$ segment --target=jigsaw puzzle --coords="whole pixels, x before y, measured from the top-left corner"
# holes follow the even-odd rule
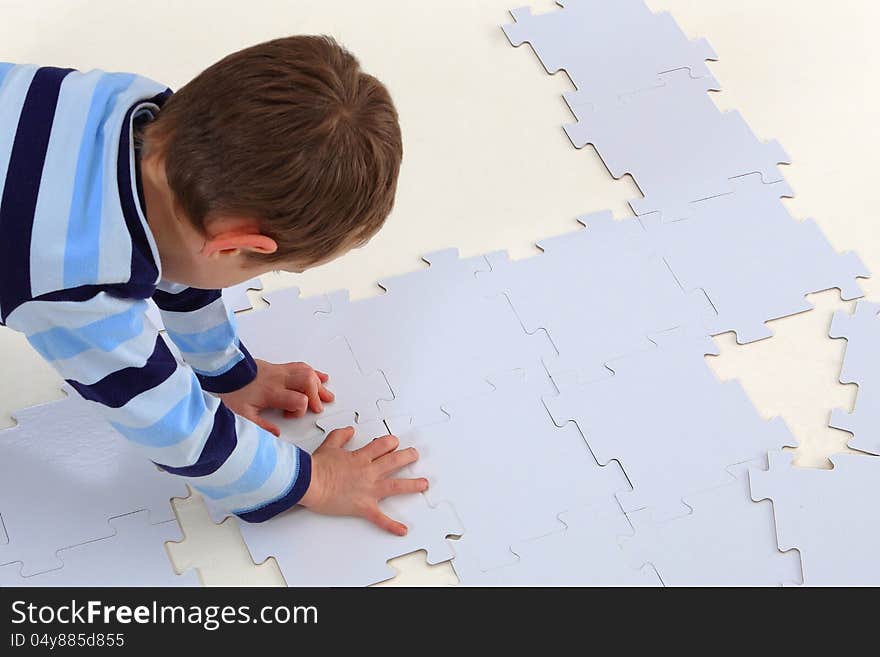
[[[736,482],[684,497],[691,511],[688,515],[662,522],[655,521],[651,510],[645,509],[628,514],[635,531],[633,537],[623,539],[622,548],[632,560],[632,566],[652,565],[666,586],[778,586],[784,583],[797,584],[801,582],[799,557],[796,551],[782,553],[777,549],[772,509],[769,503],[754,504],[749,495],[748,468],[744,465],[736,468]]]
[[[379,416],[358,415],[362,419],[375,419],[379,417],[408,416],[421,425],[445,419],[440,407],[443,403],[492,390],[485,380],[488,376],[515,368],[543,372],[542,358],[556,353],[545,335],[526,335],[506,298],[500,295],[492,295],[479,284],[476,273],[490,269],[484,256],[461,259],[455,249],[424,255],[428,268],[380,281],[385,294],[358,301],[349,301],[346,293],[330,294],[331,312],[321,315],[326,332],[346,337],[361,368],[364,372],[383,371],[393,394],[392,401],[379,400]]]
[[[449,421],[410,429],[403,423],[390,422],[389,427],[404,443],[416,446],[421,459],[411,467],[415,474],[429,478],[430,486],[425,495],[432,504],[447,502],[455,509],[463,525],[464,535],[453,545],[456,555],[453,566],[463,582],[468,583],[462,565],[471,570],[486,570],[510,563],[515,558],[508,548],[516,541],[552,532],[561,528],[554,510],[586,504],[629,489],[626,478],[616,463],[600,468],[576,427],[570,425],[560,428],[554,425],[541,401],[541,396],[556,391],[548,376],[515,371],[491,379],[495,391],[443,406]]]
[[[461,525],[455,513],[448,505],[430,506],[422,493],[388,498],[379,503],[383,512],[407,525],[408,533],[403,537],[393,536],[361,518],[321,516],[300,507],[262,523],[255,524],[239,522],[241,533],[256,564],[261,563],[271,556],[275,558],[288,586],[364,586],[387,580],[396,573],[386,564],[389,559],[422,549],[426,550],[428,563],[435,564],[452,559],[453,551],[445,537],[462,533]],[[353,414],[325,418],[319,425],[328,432],[334,428],[352,425],[357,433],[347,448],[354,450],[366,444],[372,439],[389,433],[384,423],[378,421],[355,423]],[[404,469],[398,476],[409,476]],[[401,449],[408,445],[401,439]]]
[[[567,96],[575,104],[595,104],[600,106],[615,102],[619,95],[661,84],[658,74],[676,69],[687,68],[693,77],[710,76],[705,61],[717,59],[715,52],[705,39],[689,41],[669,13],[654,14],[641,0],[559,0],[561,9],[533,16],[528,6],[510,11],[515,22],[502,27],[512,45],[530,44],[547,72],[552,74],[564,69],[578,91]]]
[[[564,127],[574,147],[594,146],[611,174],[616,178],[631,174],[644,197],[629,202],[636,215],[660,211],[670,220],[688,217],[693,212],[689,203],[731,192],[730,179],[746,174],[760,172],[766,183],[780,181],[782,177],[777,165],[790,163],[789,157],[777,141],[760,142],[737,111],[720,113],[707,92],[721,88],[713,77],[692,78],[686,69],[662,74],[664,85],[621,97],[620,105],[603,109],[574,104],[569,107],[579,122]]]
[[[813,220],[794,221],[779,198],[794,196],[786,181],[765,184],[758,173],[731,180],[734,192],[690,204],[691,218],[671,223],[658,214],[646,215],[640,218],[684,289],[705,291],[717,314],[706,322],[712,335],[735,330],[739,344],[770,337],[772,333],[765,322],[808,310],[812,308],[805,298],[806,294],[838,287],[844,300],[862,297],[862,292],[855,278],[868,276],[869,272],[855,253],[837,254]]]
[[[241,284],[222,290],[222,295],[227,308],[232,312],[238,312],[252,309],[252,305],[247,295],[247,290],[263,290],[263,285],[259,278],[253,278]],[[147,317],[159,331],[164,330],[164,323],[162,319],[160,310],[152,300],[148,300]]]
[[[469,562],[452,561],[463,584],[477,586],[626,586],[655,587],[663,585],[654,568],[648,565],[638,569],[632,568],[619,544],[620,538],[632,535],[632,527],[615,498],[607,498],[593,504],[562,513],[557,516],[566,529],[512,545],[510,549],[518,558],[514,563],[486,571],[479,570]]]
[[[563,389],[557,397],[545,397],[547,408],[558,425],[575,420],[600,464],[617,460],[628,476],[633,491],[617,494],[626,513],[650,507],[658,520],[688,513],[681,500],[685,496],[730,482],[732,478],[726,467],[760,458],[769,450],[792,444],[793,440],[782,419],[767,421],[760,418],[738,383],[717,381],[704,359],[704,355],[718,355],[711,338],[691,336],[681,330],[655,337],[656,348],[608,363],[615,376],[597,382]]]
[[[141,510],[150,511],[150,522],[157,523],[174,519],[170,498],[188,496],[188,490],[181,480],[162,472],[119,434],[69,387],[65,386],[68,398],[22,410],[15,415],[19,425],[0,432],[0,460],[3,464],[3,475],[0,479],[0,511],[9,542],[0,546],[0,564],[22,561],[21,575],[26,577],[63,566],[56,554],[58,550],[113,535],[108,519]]]
[[[838,454],[831,457],[833,470],[796,468],[792,466],[793,456],[791,452],[770,452],[768,470],[750,469],[751,498],[756,501],[772,500],[776,527],[777,544],[781,550],[797,549],[801,557],[804,586],[880,586],[880,467],[880,457],[851,454]]]
[[[115,532],[110,536],[60,550],[57,555],[63,563],[62,567],[28,577],[20,577],[17,563],[0,566],[0,586],[63,586],[67,587],[170,586],[200,586],[198,576],[192,571],[179,575],[174,572],[163,544],[168,541],[179,541],[182,537],[176,519],[151,525],[146,510],[110,519],[109,524]]]
[[[545,360],[547,368],[554,377],[571,370],[577,372],[581,380],[586,381],[607,376],[606,361],[652,347],[647,335],[678,327],[699,327],[714,314],[706,296],[697,290],[693,295],[685,293],[639,221],[635,219],[613,220],[610,211],[578,218],[585,229],[538,242],[542,255],[511,262],[503,252],[487,255],[493,272],[478,275],[486,286],[507,294],[526,332],[546,331],[559,355]]]
[[[855,410],[850,414],[838,408],[832,412],[830,426],[854,434],[848,444],[852,448],[880,456],[880,304],[861,301],[852,315],[839,311],[834,315],[830,332],[831,338],[846,339],[847,343],[840,379],[841,384],[858,384],[858,393]]]

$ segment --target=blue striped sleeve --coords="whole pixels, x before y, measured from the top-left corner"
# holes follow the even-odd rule
[[[233,414],[220,400],[204,391],[192,367],[175,359],[163,337],[145,317],[146,302],[100,291],[85,299],[74,293],[69,300],[62,294],[53,294],[50,300],[37,298],[19,305],[8,317],[8,326],[26,334],[29,341],[54,368],[127,439],[140,447],[146,456],[168,472],[180,476],[216,504],[250,522],[263,521],[297,504],[309,486],[311,473],[310,454],[275,437],[251,421]]]
[[[234,315],[226,305],[220,290],[205,290],[162,282],[152,297],[160,311],[167,335],[179,349],[183,358],[193,369],[203,389],[209,392],[222,393],[238,390],[254,380],[257,372],[254,360],[237,336]]]

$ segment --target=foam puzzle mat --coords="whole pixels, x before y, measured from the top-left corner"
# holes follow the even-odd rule
[[[641,0],[567,0],[545,15],[517,8],[504,31],[514,47],[528,42],[548,73],[565,70],[577,89],[564,96],[577,122],[564,127],[575,148],[593,144],[613,177],[631,174],[644,197],[630,202],[636,216],[617,220],[608,212],[582,216],[578,230],[538,242],[542,254],[514,261],[504,251],[463,258],[453,248],[423,256],[427,267],[379,282],[384,294],[355,301],[343,290],[304,299],[295,288],[264,295],[269,307],[237,316],[239,334],[254,356],[276,362],[303,361],[329,373],[336,398],[321,414],[292,419],[269,415],[286,439],[312,452],[334,427],[355,426],[352,449],[390,431],[420,452],[420,460],[401,473],[430,479],[426,493],[382,500],[381,509],[409,526],[406,537],[391,536],[361,519],[318,516],[299,507],[260,525],[237,521],[255,564],[274,556],[289,586],[364,586],[393,577],[388,559],[423,549],[430,564],[450,561],[462,585],[604,585],[643,586],[880,584],[880,399],[880,307],[861,301],[854,315],[837,315],[830,336],[848,340],[842,381],[860,385],[856,409],[834,413],[832,425],[854,434],[850,445],[865,453],[836,455],[832,471],[792,467],[793,438],[782,420],[761,418],[737,382],[718,382],[705,360],[718,352],[711,336],[734,330],[740,344],[771,337],[766,322],[811,309],[806,294],[837,287],[845,300],[862,297],[858,279],[870,275],[855,253],[837,253],[813,221],[795,221],[781,201],[793,194],[778,165],[790,160],[779,142],[759,140],[739,113],[718,111],[708,92],[721,88],[705,64],[717,56],[706,39],[689,40],[669,14],[653,14]],[[180,482],[151,465],[105,423],[90,405],[70,392],[67,399],[19,412],[17,427],[0,432],[0,585],[198,585],[194,572],[174,573],[164,543],[181,540],[169,501],[188,492]],[[259,280],[226,294],[232,310],[251,308],[244,290],[260,288]],[[216,522],[227,516],[208,506]]]

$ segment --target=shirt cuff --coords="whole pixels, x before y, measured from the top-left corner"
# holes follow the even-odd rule
[[[253,358],[245,347],[243,343],[239,343],[238,347],[243,356],[232,368],[216,376],[209,376],[195,372],[203,391],[222,394],[239,390],[253,381],[257,374],[257,367]]]
[[[263,522],[295,506],[302,498],[310,485],[311,477],[311,454],[297,447],[298,455],[298,469],[297,476],[290,488],[283,496],[257,509],[235,514],[241,519],[250,523],[258,523]]]

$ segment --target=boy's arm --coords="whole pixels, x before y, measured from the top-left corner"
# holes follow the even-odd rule
[[[220,290],[205,290],[174,284],[162,283],[152,297],[160,311],[167,335],[179,349],[184,360],[191,366],[204,390],[215,393],[226,393],[240,389],[256,378],[257,370],[256,363],[237,336],[234,315],[226,306]]]
[[[24,332],[35,349],[86,399],[90,401],[120,433],[143,449],[147,456],[165,470],[183,477],[206,497],[248,521],[261,522],[297,504],[311,482],[311,458],[308,453],[280,440],[250,421],[234,414],[218,399],[202,390],[206,380],[213,387],[253,378],[244,363],[253,362],[237,346],[229,351],[227,370],[200,379],[190,366],[178,362],[155,327],[146,318],[146,301],[117,297],[105,289],[83,300],[80,294],[66,299],[52,294],[52,300],[38,298],[20,305],[7,319],[9,327]]]

